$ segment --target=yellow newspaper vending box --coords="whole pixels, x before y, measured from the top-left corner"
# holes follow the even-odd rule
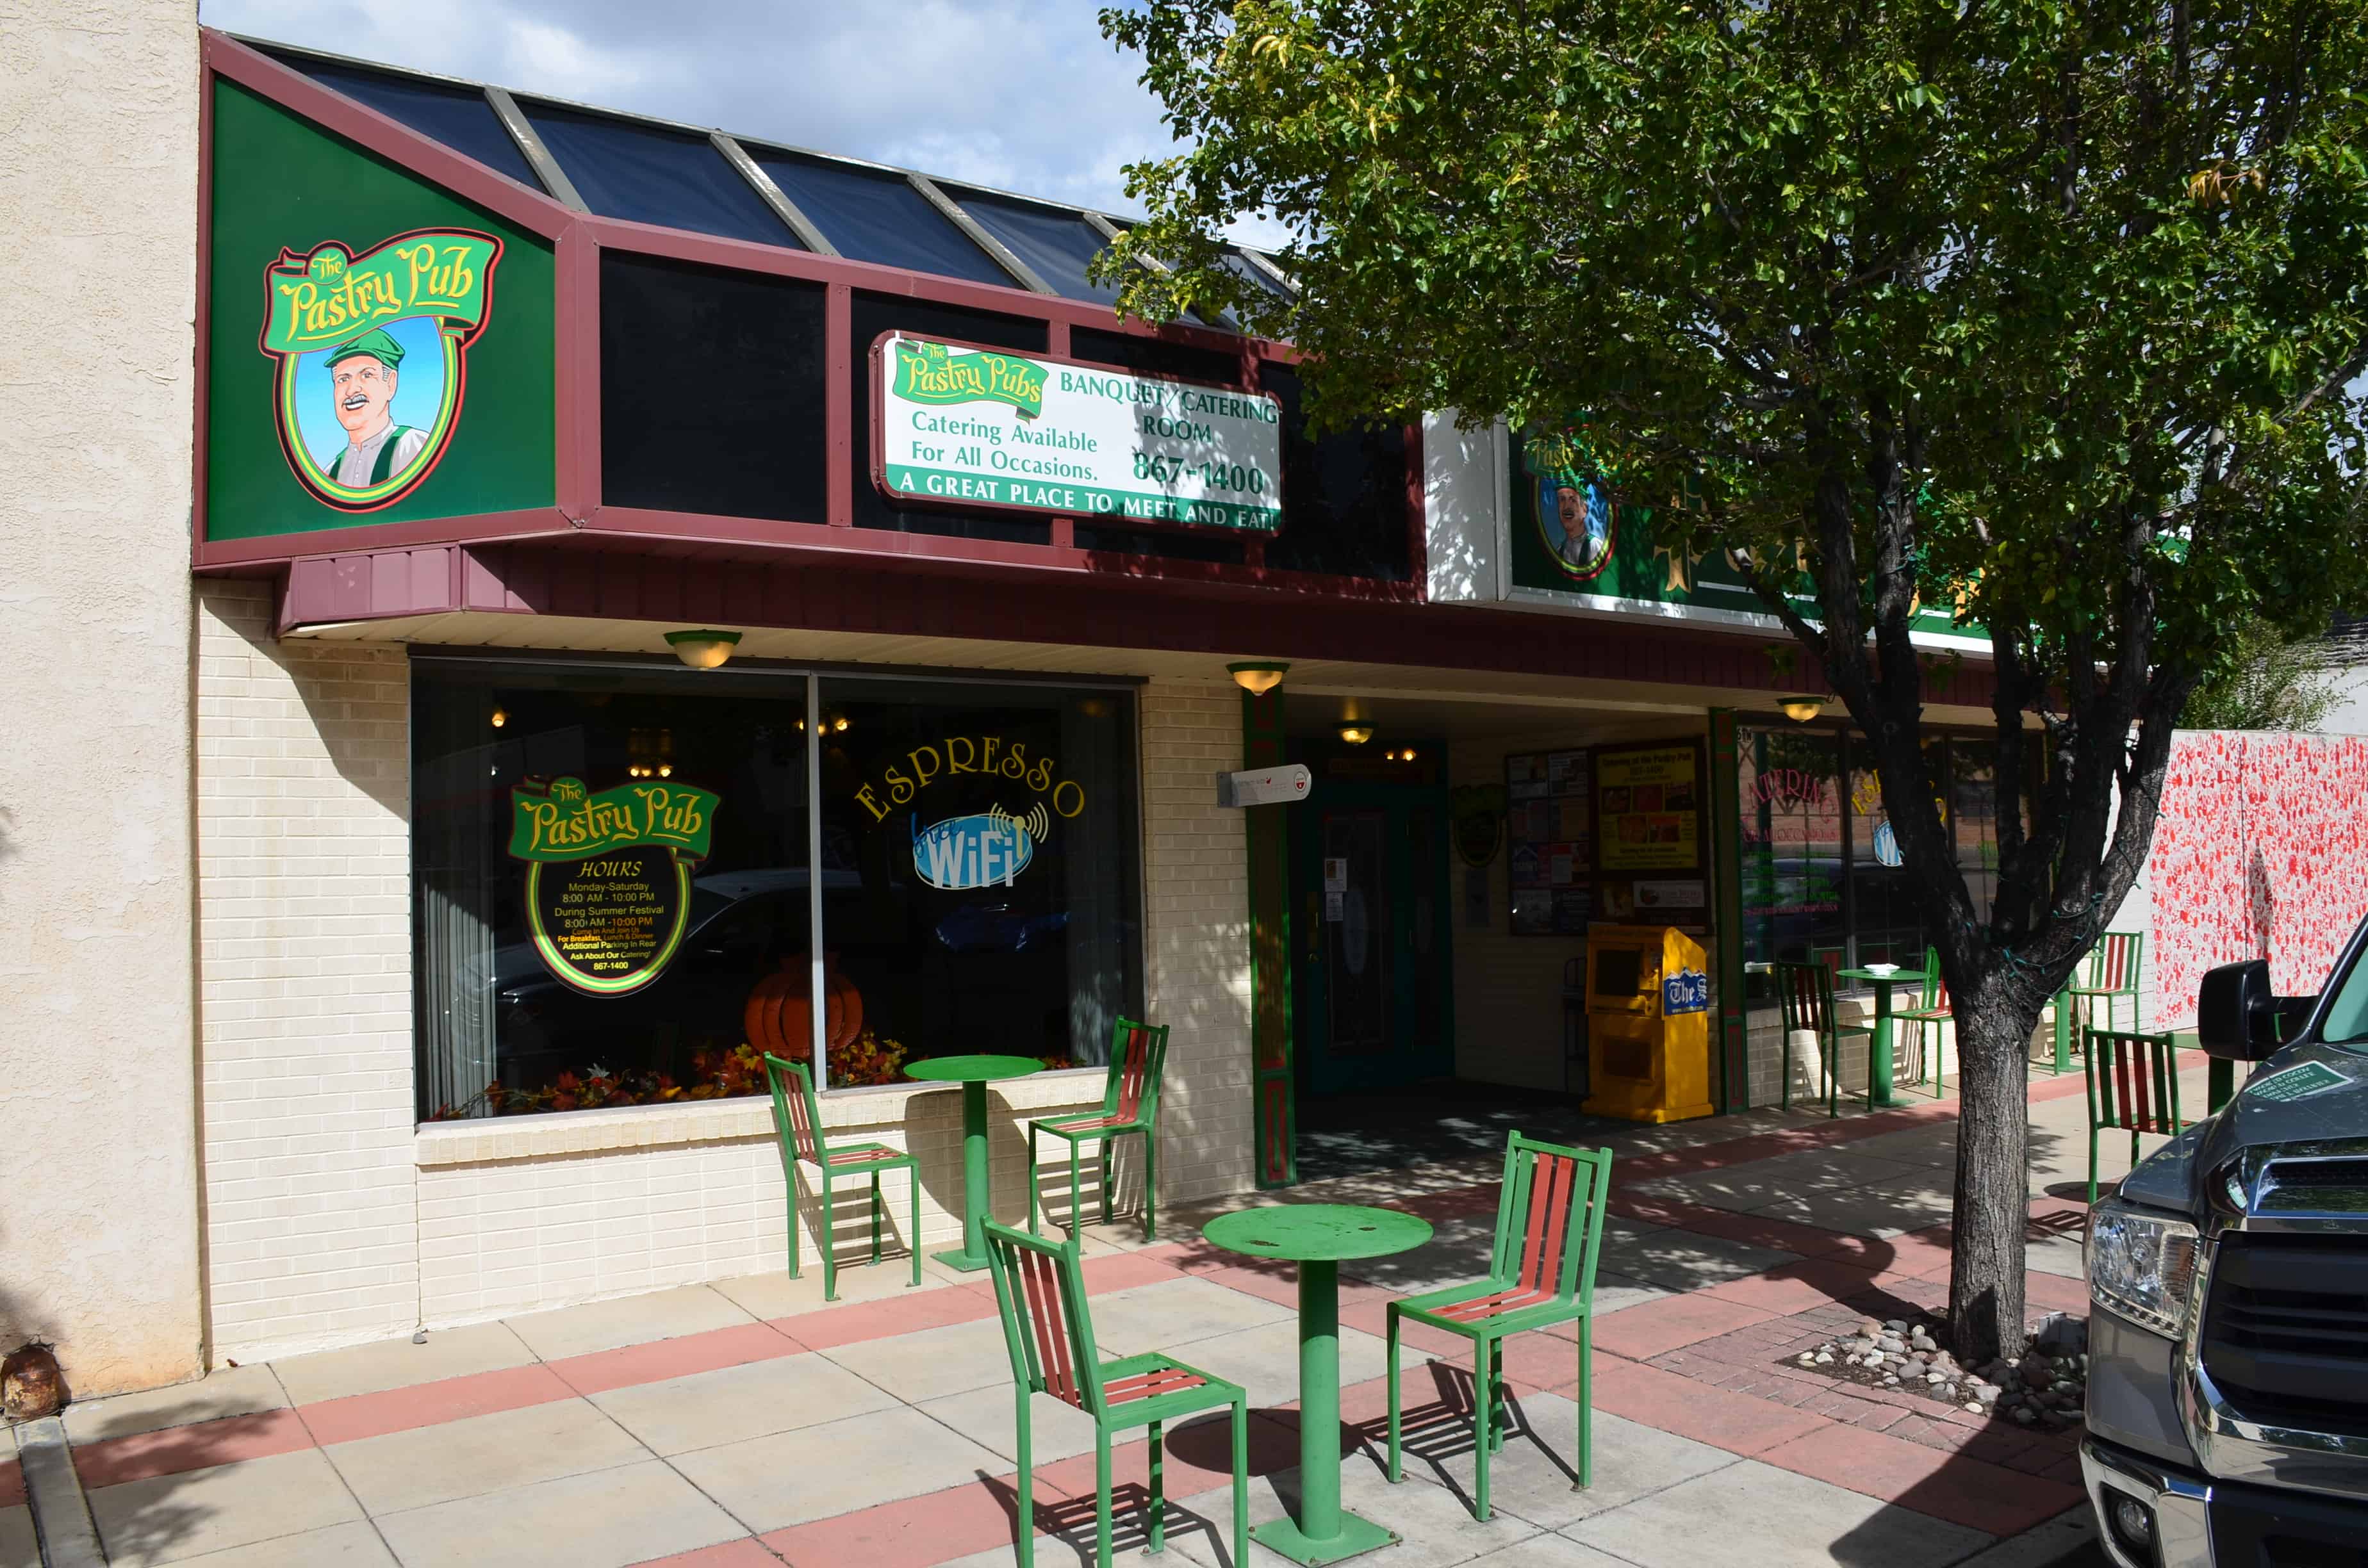
[[[1583,1108],[1591,1113],[1656,1123],[1712,1115],[1709,1091],[1708,982],[1704,949],[1676,927],[1596,926],[1588,934],[1587,997],[1591,1088]]]

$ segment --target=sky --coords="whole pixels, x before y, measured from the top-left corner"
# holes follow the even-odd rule
[[[794,0],[414,0],[393,6],[323,6],[314,0],[199,0],[202,23],[237,33],[666,118],[1123,213],[1141,211],[1123,196],[1122,165],[1174,150],[1152,97],[1138,84],[1141,63],[1100,37],[1096,0],[898,0],[895,4]],[[1246,227],[1236,237],[1269,244],[1282,237]]]

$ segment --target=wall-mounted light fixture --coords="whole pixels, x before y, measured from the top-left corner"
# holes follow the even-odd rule
[[[1368,723],[1349,722],[1340,724],[1338,731],[1339,740],[1350,745],[1361,745],[1369,742],[1374,733],[1374,727]]]
[[[710,629],[673,631],[665,634],[665,640],[682,664],[691,668],[711,669],[723,665],[731,656],[742,634],[735,631]]]
[[[1412,746],[1390,749],[1383,754],[1385,761],[1410,763],[1417,760],[1417,754]]]
[[[493,728],[499,729],[506,725],[508,716],[505,709],[497,706],[490,713],[490,722]]]
[[[1269,662],[1236,662],[1226,666],[1237,685],[1253,695],[1263,695],[1281,684],[1290,666],[1287,663]]]
[[[1799,695],[1781,698],[1778,704],[1782,711],[1793,722],[1805,723],[1818,717],[1828,699],[1814,695]]]

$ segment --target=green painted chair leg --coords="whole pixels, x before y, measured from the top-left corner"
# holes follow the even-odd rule
[[[1581,1317],[1577,1326],[1577,1388],[1578,1451],[1577,1456],[1578,1487],[1584,1489],[1591,1485],[1591,1317]]]
[[[1494,1447],[1491,1418],[1494,1398],[1489,1384],[1490,1350],[1487,1341],[1480,1341],[1474,1361],[1475,1473],[1475,1518],[1484,1524],[1492,1517],[1489,1478],[1490,1459]]]
[[[829,1303],[838,1300],[836,1293],[835,1206],[829,1187],[825,1186],[817,1240],[822,1260],[825,1286],[825,1301]]]
[[[2093,1124],[2089,1135],[2089,1149],[2088,1191],[2088,1204],[2093,1209],[2096,1203],[2098,1192],[2099,1142],[2099,1133]]]
[[[882,1236],[883,1214],[880,1173],[875,1169],[871,1175],[871,1261],[875,1267],[882,1257]]]
[[[1387,1370],[1387,1454],[1386,1479],[1395,1484],[1402,1479],[1402,1426],[1399,1354],[1402,1324],[1395,1303],[1392,1302],[1385,1312],[1385,1327]]]
[[[797,1229],[798,1210],[798,1194],[793,1184],[787,1192],[785,1225],[788,1276],[794,1279],[801,1278],[800,1244]]]
[[[1069,1142],[1070,1154],[1070,1172],[1068,1231],[1073,1237],[1081,1235],[1082,1224],[1082,1201],[1078,1141],[1072,1138]]]
[[[1112,1215],[1111,1177],[1112,1174],[1112,1140],[1107,1137],[1101,1141],[1099,1172],[1100,1194],[1100,1222],[1105,1225],[1110,1224]]]
[[[1157,1553],[1164,1550],[1165,1535],[1164,1449],[1163,1422],[1152,1421],[1148,1428],[1149,1454],[1148,1458],[1149,1511],[1147,1529],[1149,1552]]]
[[[1156,1240],[1155,1210],[1156,1182],[1156,1134],[1147,1131],[1143,1135],[1144,1175],[1144,1237],[1146,1242]]]
[[[908,1169],[911,1218],[907,1246],[911,1256],[911,1284],[917,1288],[923,1279],[920,1247],[920,1186],[917,1163]]]
[[[1016,1426],[1018,1471],[1017,1527],[1016,1551],[1018,1568],[1033,1568],[1033,1511],[1031,1437],[1029,1391],[1023,1386],[1019,1391]]]
[[[1097,1561],[1099,1568],[1112,1568],[1112,1463],[1110,1437],[1107,1429],[1097,1433],[1097,1518],[1096,1522]]]
[[[1493,1415],[1491,1431],[1494,1447],[1498,1452],[1503,1449],[1506,1430],[1509,1421],[1509,1398],[1504,1370],[1505,1340],[1499,1338],[1493,1341],[1491,1351]]]
[[[1038,1127],[1031,1121],[1029,1127],[1027,1180],[1029,1202],[1029,1228],[1031,1234],[1041,1234],[1038,1152]]]
[[[1247,1464],[1247,1401],[1238,1399],[1232,1405],[1234,1476],[1233,1485],[1234,1537],[1233,1561],[1240,1568],[1249,1568],[1249,1552],[1247,1510],[1248,1503]]]

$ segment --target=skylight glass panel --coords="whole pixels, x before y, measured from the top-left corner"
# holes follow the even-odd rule
[[[1071,299],[1108,304],[1117,301],[1115,287],[1087,280],[1086,266],[1107,244],[1099,233],[1080,218],[1056,210],[964,192],[955,199],[980,225],[1008,247],[1056,292]]]
[[[987,284],[1016,286],[1015,280],[901,176],[827,161],[751,150],[751,155],[812,223],[848,258]]]
[[[521,105],[534,129],[592,212],[604,216],[791,248],[801,248],[793,233],[706,138],[652,126],[537,105]]]
[[[337,64],[289,53],[274,57],[317,82],[539,192],[543,188],[519,148],[481,92],[432,81],[397,76]]]

